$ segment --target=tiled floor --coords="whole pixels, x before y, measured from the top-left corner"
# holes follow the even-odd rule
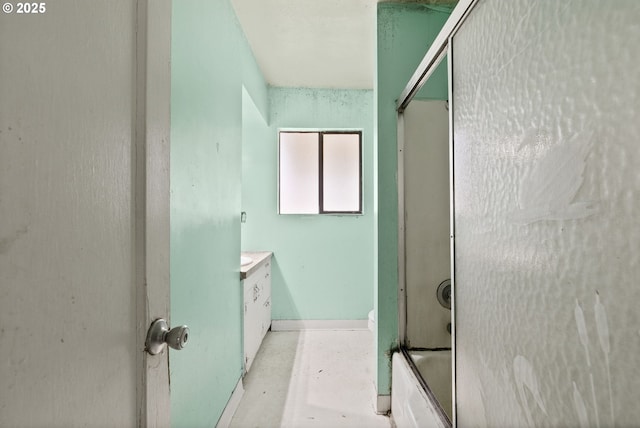
[[[230,425],[237,428],[316,427],[322,428],[345,427],[363,428],[390,427],[389,417],[374,414],[373,401],[374,397],[373,374],[373,336],[369,330],[351,331],[317,331],[308,330],[292,332],[268,332],[250,371],[244,379],[245,393]]]

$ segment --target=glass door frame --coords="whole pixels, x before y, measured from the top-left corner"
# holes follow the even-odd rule
[[[453,11],[398,98],[397,105],[397,153],[398,221],[398,335],[400,342],[400,348],[406,359],[410,364],[425,391],[430,398],[434,397],[424,379],[419,374],[406,349],[407,339],[407,307],[406,272],[405,231],[406,227],[404,217],[405,206],[404,179],[405,121],[404,112],[411,101],[433,73],[444,58],[447,59],[449,113],[449,178],[450,200],[451,300],[452,372],[452,423],[455,428],[457,423],[456,398],[456,321],[455,298],[455,207],[453,133],[453,59],[453,38],[455,34],[479,0],[460,0]]]

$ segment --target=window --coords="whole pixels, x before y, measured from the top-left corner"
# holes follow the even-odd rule
[[[279,214],[332,214],[345,213],[358,214],[362,213],[362,133],[358,131],[329,131],[317,132],[295,131],[281,131],[279,135]]]

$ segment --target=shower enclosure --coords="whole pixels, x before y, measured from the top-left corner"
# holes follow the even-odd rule
[[[640,363],[639,325],[640,229],[638,221],[640,209],[640,83],[640,2],[625,0],[537,1],[461,0],[399,99],[399,152],[404,151],[404,168],[414,161],[408,131],[420,88],[446,54],[449,73],[449,171],[452,316],[451,420],[442,416],[444,406],[435,393],[437,381],[418,370],[424,357],[411,350],[417,348],[438,349],[438,342],[423,342],[422,332],[441,326],[436,297],[426,290],[439,280],[426,281],[416,289],[412,283],[410,241],[422,223],[411,223],[411,193],[405,170],[399,169],[400,212],[406,221],[400,225],[399,333],[404,351],[394,356],[392,410],[398,426],[509,426],[590,427],[637,426],[640,410],[636,404],[640,377],[633,375]],[[424,167],[423,192],[429,192],[432,169]],[[430,126],[432,113],[422,111],[423,126]],[[397,395],[406,393],[405,405],[395,406]],[[424,237],[423,248],[439,247]],[[414,255],[429,269],[425,254]],[[417,394],[410,386],[416,383],[422,388]],[[433,312],[428,321],[414,321]],[[435,340],[438,330],[426,339]]]
[[[448,140],[449,126],[447,101],[413,99],[401,116],[400,128],[403,139],[399,149],[400,207],[399,217],[401,282],[404,286],[401,315],[403,330],[402,350],[411,368],[445,424],[451,419],[452,378],[451,373],[450,244],[449,147]]]

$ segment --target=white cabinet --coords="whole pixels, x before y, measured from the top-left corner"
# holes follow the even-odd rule
[[[264,259],[254,261],[255,267],[251,266],[246,277],[242,282],[244,294],[244,361],[245,373],[249,370],[252,363],[266,333],[269,329],[271,325],[271,258],[270,254]]]

